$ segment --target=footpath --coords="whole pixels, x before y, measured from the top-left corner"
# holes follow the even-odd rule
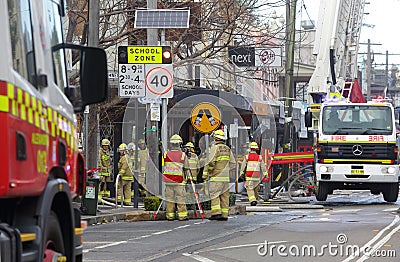
[[[139,201],[138,209],[131,206],[125,206],[121,207],[120,205],[116,207],[107,205],[98,204],[96,215],[82,215],[82,221],[86,221],[88,226],[105,223],[120,221],[134,222],[137,221],[154,221],[154,215],[157,211],[148,211],[144,209],[143,202]],[[235,205],[231,206],[229,209],[229,215],[245,215],[249,212],[281,212],[286,209],[324,209],[323,205],[322,205],[308,201],[298,202],[293,202],[286,198],[281,198],[265,201],[267,202],[260,201],[257,206],[250,206],[246,195],[237,194]],[[201,219],[199,212],[195,212],[192,210],[188,210],[189,219]],[[166,220],[165,211],[160,210],[157,215],[155,221]],[[207,220],[211,215],[211,210],[204,210],[204,216]]]

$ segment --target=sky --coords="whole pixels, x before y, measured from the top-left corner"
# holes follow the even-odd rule
[[[400,67],[400,35],[399,31],[400,19],[400,0],[365,0],[370,3],[365,5],[364,12],[369,14],[364,14],[363,21],[364,26],[361,28],[360,43],[367,43],[369,38],[372,44],[379,44],[377,45],[372,45],[371,50],[377,54],[374,56],[376,64],[385,64],[385,54],[387,49],[389,56],[389,69],[392,64],[399,64],[396,66]],[[318,18],[319,2],[322,1],[330,1],[328,0],[298,0],[298,11],[301,5],[304,4],[310,17],[317,22]],[[359,53],[366,53],[367,49],[367,45],[360,45]],[[303,19],[307,18],[304,11],[302,15]],[[384,65],[380,66],[376,65],[377,68],[380,67],[384,68]],[[360,56],[359,61],[363,58]]]

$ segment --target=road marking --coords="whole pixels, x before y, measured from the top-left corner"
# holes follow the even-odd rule
[[[398,206],[397,208],[391,208],[383,210],[384,212],[388,212],[397,211],[399,210]]]
[[[345,213],[354,212],[354,213],[363,210],[361,209],[342,209],[340,210],[334,210],[331,212],[336,213]]]
[[[216,262],[213,260],[211,260],[207,258],[200,256],[196,254],[183,253],[182,255],[185,256],[189,257],[201,262]]]
[[[89,249],[83,250],[83,253],[88,253],[90,251],[97,249],[103,249],[109,247],[118,245],[127,243],[129,241],[118,241],[120,242],[116,242],[100,246],[92,248],[93,249]]]
[[[384,233],[386,231],[400,221],[400,218],[397,214],[395,218],[388,226],[387,226],[383,229],[369,241],[362,247],[358,250],[365,250],[366,248],[370,248],[372,244],[373,243],[379,239]],[[359,252],[355,252],[355,254],[353,254],[343,261],[343,262],[347,262],[350,261],[356,257],[360,256],[359,255]],[[394,229],[397,230],[400,225]]]
[[[162,231],[152,233],[153,235],[157,235],[166,233],[171,232],[174,230],[172,229],[168,230]]]
[[[400,229],[400,225],[399,224],[396,228],[392,229],[392,231],[382,238],[379,242],[374,245],[370,251],[365,254],[359,259],[358,258],[357,262],[361,262],[366,260],[375,252],[387,242],[396,231]]]
[[[190,226],[188,223],[187,225],[183,225],[175,228],[172,230],[178,229],[185,228]]]

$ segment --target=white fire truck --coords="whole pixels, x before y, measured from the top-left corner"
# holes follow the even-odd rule
[[[103,101],[107,94],[107,65],[105,52],[101,49],[67,44],[63,42],[62,18],[65,14],[64,0],[0,0],[0,33],[2,37],[0,55],[0,192],[0,261],[82,261],[82,231],[79,209],[73,208],[72,199],[83,192],[85,185],[85,166],[83,158],[78,152],[77,137],[77,120],[74,113],[83,111],[86,105]],[[69,63],[74,63],[79,60],[75,87],[68,83]],[[67,60],[67,54],[72,54],[73,59]]]
[[[373,194],[383,194],[384,200],[388,202],[396,202],[399,191],[399,174],[398,151],[396,143],[396,133],[394,109],[391,103],[386,102],[381,99],[366,103],[328,102],[321,105],[319,124],[315,144],[315,154],[316,198],[320,201],[325,201],[328,195],[333,193],[334,189],[368,189]],[[306,113],[306,126],[312,126],[312,119],[311,112]]]

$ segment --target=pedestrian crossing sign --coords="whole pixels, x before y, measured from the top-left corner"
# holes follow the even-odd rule
[[[220,126],[221,122],[221,114],[218,108],[214,104],[206,102],[202,102],[204,103],[197,104],[193,109],[191,112],[191,122],[194,128],[198,131],[202,133],[210,133],[215,130]]]

